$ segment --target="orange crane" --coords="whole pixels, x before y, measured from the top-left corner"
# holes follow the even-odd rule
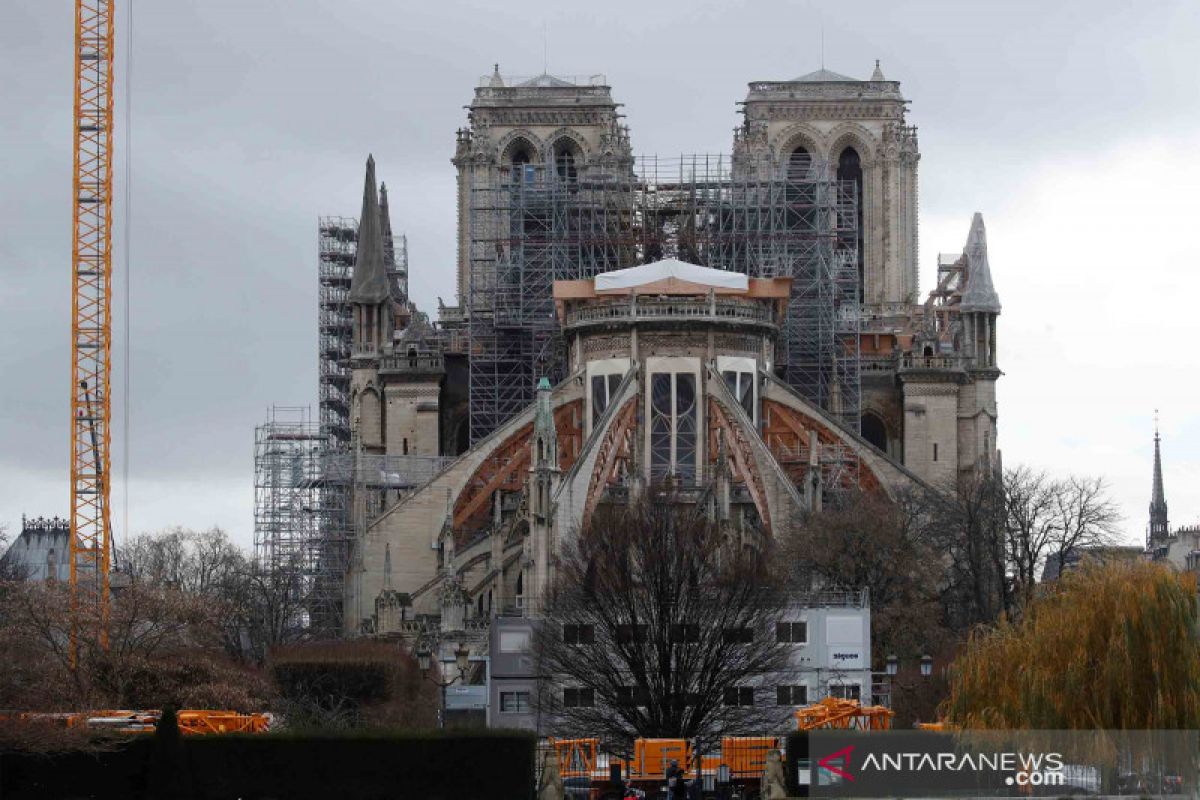
[[[80,640],[85,638],[106,649],[109,614],[109,576],[112,541],[110,506],[110,421],[112,232],[112,173],[114,22],[114,0],[75,0],[74,199],[72,250],[72,292],[70,589],[71,638],[70,646],[72,665],[77,665]]]
[[[795,715],[798,730],[805,731],[821,729],[840,729],[870,731],[889,730],[894,712],[882,706],[863,706],[856,700],[828,697],[813,704],[796,710]]]

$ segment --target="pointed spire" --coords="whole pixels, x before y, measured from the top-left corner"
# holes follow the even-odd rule
[[[968,267],[967,286],[962,296],[960,309],[965,312],[980,312],[1001,313],[1001,304],[993,285],[987,253],[986,232],[982,216],[977,211],[974,215],[970,232],[964,251]]]
[[[1150,517],[1149,537],[1151,541],[1167,537],[1170,533],[1167,504],[1165,498],[1162,470],[1160,436],[1158,424],[1158,413],[1156,409],[1155,414],[1154,457],[1152,491],[1152,498],[1149,509]]]
[[[886,80],[882,72],[880,65],[880,61],[876,58],[875,63],[875,67],[870,79],[872,81],[884,81]]]
[[[489,82],[489,86],[495,88],[505,87],[504,82],[499,72],[498,63],[494,64],[494,71]]]
[[[380,183],[380,217],[383,239],[385,267],[395,268],[395,260],[394,243],[388,203],[387,191],[385,182]]]
[[[381,303],[390,298],[390,293],[384,258],[384,248],[373,156],[368,155],[362,211],[359,224],[356,261],[348,298],[350,302],[371,305]]]

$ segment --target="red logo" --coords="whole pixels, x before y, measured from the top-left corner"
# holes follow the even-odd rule
[[[841,766],[848,768],[850,764],[850,755],[854,748],[853,744],[828,755],[818,761],[819,766],[849,781],[855,781],[854,776],[842,768],[829,763],[837,759],[841,756],[846,756]]]

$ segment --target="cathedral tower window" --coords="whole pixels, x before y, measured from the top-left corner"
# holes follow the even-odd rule
[[[863,186],[863,180],[860,154],[852,147],[846,147],[840,154],[838,159],[837,178],[839,182],[853,183],[856,200],[856,230],[853,242],[856,252],[859,282],[859,293],[860,301],[864,296],[864,232],[863,211],[864,207]],[[846,242],[844,246],[849,246],[851,242]]]
[[[558,180],[573,184],[577,179],[577,159],[576,150],[572,142],[568,140],[560,140],[555,146],[554,150],[555,168]]]
[[[794,181],[802,181],[808,178],[812,163],[812,157],[808,149],[802,146],[798,146],[789,155],[788,160],[787,171],[788,179]]]
[[[533,183],[536,175],[535,169],[532,163],[533,159],[532,147],[526,142],[520,141],[511,149],[510,162],[513,180],[528,184]]]

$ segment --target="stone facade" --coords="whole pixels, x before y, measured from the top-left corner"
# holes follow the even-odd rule
[[[991,280],[982,217],[976,215],[963,253],[939,256],[938,285],[924,303],[919,302],[917,281],[918,205],[917,173],[920,157],[916,127],[907,120],[908,104],[897,81],[886,80],[878,63],[869,80],[858,80],[823,69],[795,79],[750,82],[733,143],[733,171],[823,169],[859,187],[858,253],[862,304],[862,425],[869,441],[927,481],[945,485],[999,464],[995,386],[1000,373],[996,356],[996,322],[1001,308]],[[514,169],[556,170],[568,167],[580,176],[610,174],[634,168],[628,133],[610,89],[600,76],[577,83],[546,75],[523,81],[506,80],[498,71],[480,82],[468,112],[468,126],[459,131],[454,163],[458,174],[458,259],[459,313],[470,314],[470,266],[473,228],[505,223],[470,205],[471,193],[492,185]],[[937,358],[905,367],[904,358],[927,353]],[[971,283],[977,295],[974,305],[963,303]],[[588,345],[604,349],[609,343],[601,337]],[[653,345],[668,341],[659,335]]]
[[[456,637],[488,650],[490,620],[513,615],[536,618],[540,598],[554,579],[555,554],[601,504],[625,502],[650,482],[671,481],[749,547],[759,546],[798,513],[821,508],[827,493],[849,488],[895,495],[917,485],[951,488],[956,481],[998,468],[997,407],[999,298],[992,284],[983,219],[976,213],[962,252],[939,256],[937,285],[922,304],[917,302],[917,142],[898,83],[884,79],[878,67],[868,82],[821,71],[792,81],[751,83],[733,148],[733,168],[829,168],[860,187],[861,335],[846,350],[861,353],[862,399],[861,432],[799,395],[778,377],[780,338],[792,279],[746,276],[668,260],[622,270],[628,283],[613,290],[614,271],[587,280],[555,281],[552,293],[568,374],[557,386],[541,381],[534,401],[463,452],[461,421],[449,426],[448,399],[464,392],[449,376],[447,343],[471,319],[471,226],[498,224],[470,206],[470,192],[517,170],[633,170],[628,134],[607,85],[544,76],[515,84],[495,74],[476,89],[467,127],[458,134],[459,306],[443,309],[442,326],[431,325],[411,304],[388,291],[373,165],[369,162],[353,287],[354,329],[351,386],[351,430],[356,453],[380,457],[458,456],[426,480],[382,497],[356,497],[353,539],[345,585],[344,632],[349,635]]]

